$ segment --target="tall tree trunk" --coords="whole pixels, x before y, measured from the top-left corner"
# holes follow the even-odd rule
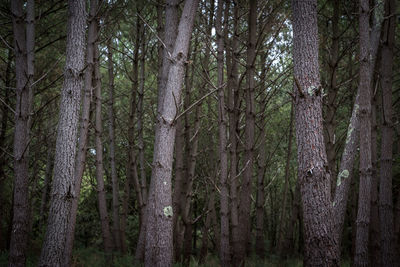
[[[239,254],[239,259],[241,262],[245,259],[247,250],[251,245],[251,239],[250,235],[251,231],[251,200],[254,157],[254,145],[255,123],[255,106],[254,101],[255,79],[255,62],[256,52],[257,8],[257,0],[250,0],[249,5],[250,9],[248,17],[249,33],[248,37],[247,54],[246,66],[247,76],[247,87],[245,93],[246,105],[245,140],[244,168],[240,193],[239,198],[239,240],[240,248],[238,252]]]
[[[379,181],[377,173],[378,164],[377,163],[378,159],[377,150],[377,128],[378,128],[376,116],[377,110],[378,109],[377,105],[376,96],[372,95],[371,114],[371,154],[372,172],[371,187],[371,203],[369,235],[369,262],[370,266],[381,266],[380,261],[380,237],[378,205],[378,185]],[[371,93],[373,94],[374,89],[370,88],[372,89]]]
[[[381,67],[380,71],[382,79],[382,112],[383,116],[382,127],[381,155],[380,170],[379,213],[380,217],[381,237],[381,257],[383,266],[396,266],[398,255],[396,259],[394,228],[393,208],[392,187],[393,137],[394,133],[393,128],[392,87],[393,55],[395,36],[395,31],[396,19],[395,15],[396,9],[394,0],[385,0],[385,18],[383,26],[383,37]]]
[[[160,48],[159,52],[163,51],[161,69],[158,74],[158,95],[157,110],[158,116],[160,116],[164,100],[166,84],[167,84],[170,65],[171,65],[170,56],[174,48],[175,43],[178,30],[178,16],[179,0],[169,0],[166,2],[165,15],[165,24],[163,38],[163,42],[166,46],[161,50]],[[135,258],[140,261],[143,261],[144,257],[145,247],[145,243],[147,227],[147,207],[144,209],[145,213],[145,217],[143,218],[140,230],[139,238],[135,254]],[[159,124],[156,124],[155,128],[156,134],[159,130]],[[150,197],[147,197],[144,201],[148,202]],[[157,139],[155,139],[154,143],[157,143]],[[137,23],[140,23],[139,18]],[[158,13],[158,17],[161,15]],[[155,134],[155,138],[158,136]],[[159,21],[162,19],[158,18]]]
[[[240,262],[238,250],[240,250],[239,231],[238,197],[237,186],[238,182],[237,171],[239,158],[237,157],[238,139],[238,135],[237,131],[239,115],[239,83],[238,79],[239,75],[238,70],[239,41],[238,38],[239,34],[238,32],[239,10],[238,3],[233,3],[233,29],[234,33],[230,43],[230,50],[227,50],[227,56],[226,60],[228,77],[228,92],[229,114],[229,132],[230,174],[229,178],[230,192],[230,209],[231,231],[232,236],[231,238],[231,242],[233,250],[233,262]],[[228,36],[227,32],[224,36]],[[234,2],[233,0],[228,3]]]
[[[79,114],[79,108],[81,100],[81,94],[83,82],[83,78],[80,74],[84,67],[85,27],[86,23],[85,10],[85,1],[68,0],[68,19],[67,42],[66,61],[64,75],[65,78],[61,95],[60,114],[56,145],[54,172],[51,195],[52,196],[47,229],[38,266],[59,266],[63,265],[63,255],[66,245],[66,239],[68,234],[69,220],[72,200],[76,195],[74,184],[74,173]]]
[[[222,1],[218,3],[216,22],[217,50],[217,68],[218,76],[217,74],[218,98],[218,124],[219,140],[220,186],[221,190],[220,203],[220,212],[221,222],[220,229],[221,233],[220,248],[220,258],[222,266],[230,266],[229,225],[229,197],[227,180],[228,176],[227,133],[226,131],[227,127],[227,122],[225,104],[224,87],[223,83],[224,75],[224,44],[222,28],[223,13],[224,7],[224,2]]]
[[[325,139],[327,157],[329,169],[331,177],[331,191],[334,192],[336,186],[335,181],[336,183],[336,138],[335,134],[336,122],[335,118],[337,106],[336,101],[337,89],[337,74],[339,59],[339,28],[340,6],[340,0],[332,0],[333,4],[332,29],[332,42],[330,50],[329,69],[329,83],[328,92],[326,100],[326,114],[324,122],[325,134]]]
[[[303,207],[305,249],[303,262],[305,266],[339,266],[339,254],[335,247],[333,217],[331,201],[330,178],[326,170],[327,162],[325,146],[323,139],[322,116],[322,100],[319,76],[318,53],[317,1],[303,1],[293,0],[293,57],[294,63],[296,132],[298,151],[298,170]]]
[[[334,215],[335,232],[336,246],[340,252],[341,237],[342,235],[344,222],[350,187],[353,175],[353,168],[355,164],[360,134],[359,135],[360,120],[359,116],[360,108],[360,100],[359,98],[362,85],[359,83],[356,96],[353,107],[352,113],[348,127],[344,150],[341,157],[340,168],[338,172],[334,199],[333,204],[335,216]],[[377,59],[380,34],[380,24],[376,21],[371,33],[370,44],[371,57],[372,59],[371,66],[374,66]],[[369,75],[373,76],[373,68],[370,68]]]
[[[290,172],[291,148],[292,146],[293,126],[292,128],[293,122],[293,105],[292,103],[290,118],[289,132],[288,139],[288,148],[286,157],[285,176],[285,182],[283,196],[283,201],[281,209],[281,213],[279,221],[280,222],[278,242],[277,246],[279,255],[283,255],[284,251],[283,242],[283,237],[285,230],[285,225],[286,217],[285,219],[286,208],[288,189],[289,186]],[[292,223],[289,227],[293,227]]]
[[[369,1],[365,0],[360,0],[360,5],[359,9],[360,13],[359,20],[360,48],[360,73],[359,75],[361,88],[360,93],[360,175],[359,194],[357,220],[356,225],[357,229],[356,240],[356,252],[354,262],[355,266],[368,266],[368,247],[369,233],[371,189],[372,164],[371,159],[371,98],[370,53],[369,18]]]
[[[161,107],[159,107],[158,124],[156,128],[156,133],[154,146],[153,167],[147,207],[147,214],[145,262],[145,266],[171,266],[173,258],[172,219],[173,213],[172,204],[171,179],[173,154],[176,128],[175,121],[177,110],[176,103],[180,102],[182,83],[187,55],[196,12],[198,4],[198,0],[187,0],[179,24],[177,36],[172,54],[165,91]]]
[[[112,53],[112,36],[108,41],[107,45],[108,59],[108,68],[109,90],[109,108],[108,112],[109,118],[110,160],[111,168],[112,190],[112,205],[113,221],[112,230],[115,244],[115,248],[117,251],[121,251],[121,239],[120,222],[119,207],[120,209],[119,200],[119,183],[116,166],[115,157],[115,126],[114,103],[114,73]]]
[[[75,186],[70,215],[70,219],[68,223],[68,231],[64,254],[65,265],[70,265],[70,259],[71,261],[75,232],[76,220],[80,195],[81,184],[85,168],[87,149],[90,114],[90,108],[93,89],[92,79],[94,68],[94,47],[98,37],[98,27],[96,17],[98,9],[98,0],[91,0],[90,3],[88,34],[87,39],[86,58],[83,93],[81,117],[80,120],[80,124],[78,148],[77,154],[75,162],[74,179]]]
[[[98,199],[98,206],[99,210],[102,234],[103,242],[104,249],[105,253],[111,253],[113,248],[113,242],[110,230],[108,213],[107,211],[106,194],[104,186],[103,152],[102,137],[102,103],[100,73],[100,56],[99,49],[96,44],[94,51],[94,77],[95,99],[96,106],[95,111],[95,137],[96,159],[96,179],[97,183],[96,188]]]
[[[15,115],[14,138],[14,175],[13,210],[12,228],[9,261],[9,266],[25,266],[28,237],[29,217],[29,175],[28,171],[29,157],[28,153],[29,139],[29,124],[30,96],[29,77],[27,67],[27,45],[25,31],[25,20],[22,1],[17,0],[11,2],[12,21],[13,27],[16,76],[16,100]]]

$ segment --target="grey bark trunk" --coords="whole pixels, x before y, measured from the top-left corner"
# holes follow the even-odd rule
[[[102,137],[102,103],[100,73],[100,58],[99,49],[96,44],[94,51],[94,56],[95,60],[94,65],[94,78],[95,100],[96,105],[95,112],[95,137],[96,159],[96,180],[97,182],[96,189],[98,197],[98,204],[101,226],[104,250],[106,254],[111,253],[113,249],[113,242],[110,230],[106,199],[106,194],[104,186],[103,152]]]
[[[218,121],[219,143],[219,158],[220,180],[221,195],[220,198],[220,216],[221,220],[220,231],[221,235],[220,244],[220,260],[222,266],[230,266],[230,255],[229,232],[229,197],[227,180],[228,176],[227,131],[227,120],[225,104],[225,87],[223,86],[224,72],[224,44],[222,26],[224,2],[222,1],[218,3],[216,22],[217,50],[217,67],[218,105]]]
[[[189,48],[189,45],[198,3],[198,0],[187,0],[179,24],[177,36],[172,54],[171,65],[168,74],[168,80],[165,87],[165,92],[161,106],[159,107],[158,122],[155,139],[153,161],[153,167],[147,207],[145,266],[171,266],[173,258],[172,221],[173,212],[172,205],[171,179],[173,154],[176,128],[175,121],[177,113],[177,108],[175,103],[179,103],[181,94],[182,82],[184,75],[184,66]]]
[[[76,143],[78,131],[79,110],[83,80],[81,73],[84,67],[85,27],[86,23],[85,6],[85,1],[71,0],[68,3],[68,21],[67,40],[66,61],[64,73],[64,82],[61,94],[60,114],[56,145],[53,183],[51,193],[51,202],[47,229],[38,266],[65,266],[63,256],[66,244],[72,200],[76,196],[74,184],[74,173],[76,150]]]
[[[12,228],[10,245],[9,266],[25,266],[28,237],[29,220],[30,216],[29,207],[29,179],[28,175],[29,153],[29,135],[30,105],[31,89],[29,85],[32,81],[27,64],[28,59],[27,56],[27,36],[25,32],[25,19],[23,11],[23,1],[11,1],[11,6],[14,41],[15,64],[16,72],[16,100],[15,115],[14,138],[14,171],[13,208]]]
[[[372,167],[371,154],[371,96],[370,55],[369,16],[369,1],[365,0],[360,0],[359,30],[360,40],[360,67],[359,74],[361,91],[360,89],[360,175],[359,194],[357,218],[356,225],[357,229],[356,240],[356,251],[354,261],[354,266],[368,266],[368,249],[369,233],[371,190]]]
[[[396,9],[394,0],[385,0],[385,18],[383,26],[382,50],[381,67],[380,71],[382,79],[381,88],[382,86],[382,113],[383,117],[382,126],[381,157],[380,168],[379,205],[381,244],[381,258],[383,266],[397,266],[399,258],[395,251],[394,221],[393,214],[392,181],[393,147],[393,137],[394,133],[393,128],[392,88],[393,56],[395,36],[395,30],[396,20],[395,13]]]
[[[115,124],[114,101],[114,78],[113,55],[111,45],[112,47],[112,36],[108,41],[107,45],[108,59],[108,68],[109,90],[109,101],[108,105],[109,125],[110,157],[111,170],[112,190],[112,205],[113,221],[112,230],[114,239],[115,247],[116,251],[121,251],[121,239],[120,220],[119,207],[120,209],[119,200],[119,183],[116,166],[115,153]]]
[[[251,245],[251,240],[250,236],[251,228],[251,200],[254,157],[254,144],[255,122],[255,104],[254,106],[255,74],[256,41],[257,19],[257,0],[250,0],[249,5],[250,9],[248,19],[249,30],[247,52],[246,68],[247,74],[247,87],[245,91],[246,107],[245,138],[244,168],[239,199],[239,252],[238,250],[240,263],[245,259],[247,250]]]
[[[322,100],[319,75],[318,52],[317,1],[299,1],[293,0],[293,41],[294,45],[293,50],[295,89],[295,110],[296,132],[298,151],[298,171],[303,208],[305,248],[303,261],[305,266],[339,266],[339,254],[335,246],[333,218],[333,212],[331,202],[330,177],[326,170],[327,164],[325,145],[323,139],[322,116]]]
[[[82,105],[80,124],[78,149],[75,164],[74,176],[75,190],[74,198],[72,198],[72,204],[70,214],[70,218],[64,255],[66,265],[70,265],[72,254],[75,233],[76,219],[80,194],[81,183],[85,168],[88,138],[90,110],[93,89],[92,80],[94,65],[94,47],[98,37],[97,35],[98,29],[97,21],[95,19],[98,10],[98,0],[91,0],[90,4],[89,17],[90,23],[88,27],[87,45],[86,52],[86,67],[84,77],[84,81]]]

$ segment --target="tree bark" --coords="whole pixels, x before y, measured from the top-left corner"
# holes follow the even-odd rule
[[[101,108],[102,104],[101,90],[100,71],[100,58],[99,49],[96,44],[94,51],[94,77],[95,99],[96,106],[95,111],[95,137],[96,159],[96,178],[97,184],[96,189],[98,197],[98,206],[99,210],[102,234],[104,250],[106,254],[111,253],[113,249],[113,242],[110,230],[108,213],[107,211],[106,194],[104,186],[103,152],[102,137],[102,112]]]
[[[114,78],[113,55],[111,45],[112,47],[112,36],[108,41],[107,45],[108,59],[108,68],[109,90],[109,108],[108,112],[109,118],[109,126],[110,156],[111,171],[112,189],[112,205],[113,221],[112,230],[114,239],[115,247],[116,251],[121,251],[121,237],[120,222],[119,207],[120,209],[119,200],[119,183],[116,166],[115,157],[115,124],[114,101]]]
[[[224,74],[224,44],[222,26],[224,3],[223,1],[218,2],[216,22],[215,26],[217,39],[217,72],[218,100],[218,121],[219,143],[219,158],[220,180],[221,195],[220,198],[220,216],[221,220],[220,231],[221,235],[220,244],[220,260],[222,266],[230,266],[230,255],[229,232],[229,205],[228,186],[227,182],[228,174],[227,135],[226,128],[227,130],[227,119],[226,115],[224,90],[225,88],[223,84]]]
[[[278,249],[278,253],[282,256],[284,252],[283,241],[283,237],[285,230],[285,225],[286,217],[285,219],[286,207],[287,197],[289,184],[290,174],[290,169],[291,149],[292,145],[293,127],[292,128],[293,122],[293,105],[292,103],[290,118],[289,132],[288,139],[288,148],[286,157],[285,176],[285,182],[283,196],[283,203],[281,209],[280,220],[279,218],[280,225],[279,230],[280,228],[277,247]],[[289,227],[293,227],[293,225],[289,225]]]
[[[71,265],[70,259],[71,261],[75,232],[76,220],[78,208],[82,178],[84,173],[87,153],[88,134],[89,128],[90,110],[93,88],[92,80],[94,68],[94,47],[98,37],[98,27],[96,17],[98,9],[98,0],[90,0],[89,21],[86,50],[86,67],[84,77],[84,81],[82,105],[80,124],[78,149],[75,161],[74,179],[75,187],[75,194],[73,194],[68,231],[64,254],[65,265]]]
[[[331,194],[330,185],[330,178],[327,172],[327,162],[325,146],[323,139],[322,116],[322,100],[319,76],[318,53],[317,1],[303,1],[293,0],[293,50],[295,90],[295,110],[296,132],[298,151],[298,170],[303,207],[305,249],[303,262],[305,266],[339,266],[339,254],[335,246],[333,218],[333,212],[330,199]]]
[[[173,211],[172,207],[171,180],[173,153],[176,129],[175,120],[177,113],[176,103],[179,103],[181,94],[182,82],[184,75],[184,66],[189,48],[190,40],[194,22],[194,19],[198,4],[198,0],[187,0],[179,24],[177,36],[172,54],[171,65],[168,74],[168,80],[166,84],[165,91],[161,107],[159,107],[158,124],[156,128],[156,133],[154,146],[153,167],[147,209],[147,214],[145,262],[145,266],[171,266],[173,258],[172,221]]]
[[[23,9],[23,1],[11,1],[11,6],[14,41],[15,64],[16,76],[16,100],[15,115],[14,138],[14,171],[13,210],[12,228],[10,245],[9,266],[24,266],[26,261],[26,254],[28,238],[28,231],[30,214],[29,213],[29,174],[28,170],[29,158],[29,127],[30,95],[31,95],[29,83],[31,79],[28,72],[27,63],[27,42],[25,30],[25,19]]]
[[[63,255],[65,249],[68,232],[69,220],[72,200],[76,195],[74,185],[74,173],[79,114],[79,109],[81,98],[82,84],[83,80],[81,73],[84,67],[84,63],[85,27],[86,23],[85,10],[85,1],[71,0],[68,3],[68,19],[67,42],[66,61],[64,73],[64,82],[61,96],[60,113],[56,145],[54,171],[54,175],[51,194],[52,198],[49,214],[48,225],[39,262],[39,266],[65,266]]]
[[[395,243],[394,226],[393,209],[392,186],[393,139],[394,132],[393,128],[392,87],[393,55],[395,36],[395,30],[396,20],[395,13],[396,9],[394,0],[385,0],[385,18],[383,26],[382,50],[381,67],[380,71],[382,79],[382,113],[383,117],[382,126],[381,157],[380,168],[379,205],[381,244],[381,257],[383,266],[396,266],[396,260]]]
[[[246,70],[247,72],[247,87],[245,92],[246,106],[245,138],[244,168],[239,199],[239,261],[243,262],[246,256],[247,249],[251,246],[251,240],[250,236],[251,230],[251,203],[252,183],[254,159],[254,144],[255,122],[255,108],[254,101],[255,79],[256,35],[257,25],[257,0],[250,0],[249,5],[250,9],[248,19],[249,30],[247,50]]]
[[[359,74],[361,91],[360,89],[360,175],[359,194],[357,218],[356,225],[357,229],[356,240],[356,250],[354,262],[354,266],[368,266],[368,247],[369,233],[371,190],[372,167],[371,154],[371,96],[370,55],[369,16],[369,1],[365,0],[360,0],[359,32],[360,36],[360,67]]]

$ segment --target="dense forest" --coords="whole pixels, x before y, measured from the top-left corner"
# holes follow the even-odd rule
[[[0,8],[0,266],[360,266],[400,266],[400,93],[399,29],[400,17],[396,0],[151,0],[1,0]]]

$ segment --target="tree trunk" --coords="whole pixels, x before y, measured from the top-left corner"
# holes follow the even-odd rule
[[[108,112],[109,118],[110,160],[111,166],[112,194],[112,203],[113,221],[112,230],[115,244],[115,248],[117,251],[121,251],[121,232],[120,228],[119,201],[119,183],[117,173],[115,158],[115,126],[114,103],[114,71],[113,64],[114,64],[112,56],[113,56],[111,47],[112,41],[111,37],[108,41],[107,45],[108,59],[108,68],[109,90],[109,108]]]
[[[238,134],[239,104],[239,79],[238,66],[239,42],[238,38],[239,8],[237,2],[233,6],[233,29],[234,33],[230,43],[230,50],[227,49],[226,54],[227,54],[226,61],[228,77],[228,94],[229,116],[229,132],[230,174],[229,178],[230,192],[230,207],[231,237],[231,241],[233,252],[232,258],[233,262],[240,262],[238,250],[240,250],[239,231],[238,224],[239,226],[238,209],[238,194],[237,189],[238,179],[237,171],[239,158],[237,157],[238,139]],[[227,32],[224,36],[228,36]]]
[[[354,262],[355,266],[368,266],[368,247],[369,233],[371,190],[372,165],[371,158],[371,96],[370,55],[369,16],[369,1],[365,0],[360,0],[359,32],[360,36],[360,88],[361,86],[360,95],[360,175],[359,194],[357,220],[356,225],[357,229],[356,240],[356,252]]]
[[[168,74],[168,80],[165,87],[165,92],[161,107],[159,107],[158,124],[156,128],[156,133],[154,146],[153,165],[147,208],[145,266],[171,266],[173,258],[172,219],[173,214],[172,203],[171,180],[173,153],[176,129],[175,120],[177,113],[177,108],[175,103],[179,103],[181,94],[182,82],[184,75],[184,69],[194,22],[194,18],[197,10],[198,0],[187,0],[182,14],[178,29],[178,32],[172,55],[171,65]]]
[[[296,132],[298,151],[298,170],[303,207],[305,249],[303,262],[305,266],[339,266],[339,254],[335,247],[333,217],[331,201],[330,178],[327,172],[327,162],[325,146],[323,139],[322,116],[322,100],[319,76],[318,53],[317,1],[301,1],[293,0],[293,49],[295,92],[295,110]]]
[[[340,6],[340,0],[332,0],[333,4],[332,29],[332,42],[330,50],[329,69],[329,84],[328,91],[326,99],[326,114],[324,122],[325,134],[325,139],[327,157],[331,180],[331,187],[332,195],[335,190],[336,184],[336,137],[335,133],[336,125],[336,110],[338,106],[336,103],[336,97],[338,89],[337,86],[337,74],[339,59],[339,28]]]
[[[30,101],[30,88],[28,84],[30,80],[27,67],[27,42],[25,34],[25,19],[23,9],[23,1],[11,1],[12,22],[13,26],[16,76],[16,100],[15,115],[14,138],[14,171],[13,212],[9,262],[9,266],[24,266],[26,261],[26,254],[28,238],[29,217],[29,181],[28,162],[29,131],[29,127],[28,123],[29,119]]]
[[[291,150],[292,146],[293,126],[292,128],[293,122],[293,105],[292,103],[290,118],[289,132],[288,139],[288,147],[286,159],[285,174],[285,183],[283,195],[283,203],[281,209],[281,213],[279,221],[280,222],[278,242],[277,246],[279,255],[283,255],[284,253],[283,241],[283,237],[285,230],[285,225],[286,217],[285,219],[286,207],[287,197],[289,184],[290,174],[290,170]],[[292,223],[289,227],[293,227]]]
[[[96,178],[97,184],[96,189],[98,197],[98,206],[99,210],[102,234],[104,250],[106,254],[111,253],[113,249],[113,242],[110,230],[108,213],[107,211],[106,194],[104,186],[103,152],[102,137],[102,109],[101,111],[102,103],[100,73],[100,56],[99,49],[96,44],[94,51],[94,77],[95,99],[96,106],[95,111],[95,131],[96,165]]]
[[[81,117],[80,122],[79,138],[78,149],[75,164],[74,176],[75,190],[74,198],[72,198],[72,204],[70,214],[70,219],[68,229],[68,231],[64,254],[65,265],[69,266],[71,262],[72,253],[75,234],[76,219],[77,215],[82,179],[84,173],[87,153],[88,133],[89,129],[90,109],[93,87],[92,81],[94,66],[94,47],[98,37],[98,27],[96,17],[98,9],[98,0],[91,0],[90,2],[89,19],[90,23],[88,27],[87,45],[86,52],[86,67],[84,77],[84,81]]]
[[[74,184],[74,173],[79,114],[79,110],[83,80],[80,74],[84,67],[84,63],[85,27],[86,23],[85,10],[85,1],[76,1],[70,0],[68,3],[68,19],[67,42],[66,61],[64,75],[65,78],[61,95],[60,114],[56,146],[54,170],[54,175],[51,194],[52,197],[49,215],[47,231],[45,236],[40,259],[39,266],[64,266],[64,260],[63,255],[66,245],[66,239],[68,234],[69,220],[72,200],[76,195]]]
[[[246,256],[246,252],[251,245],[251,200],[254,157],[254,144],[255,122],[255,108],[254,101],[255,79],[255,62],[256,52],[257,8],[257,0],[252,0],[249,2],[250,8],[248,19],[249,30],[247,52],[246,68],[247,74],[247,87],[245,93],[246,105],[245,140],[244,168],[239,198],[239,252],[239,261],[243,262]]]
[[[227,122],[224,95],[225,88],[223,84],[224,74],[224,44],[222,26],[224,2],[222,1],[218,3],[216,22],[217,50],[217,68],[218,76],[217,80],[218,92],[218,122],[219,140],[220,186],[221,190],[220,203],[220,212],[221,222],[220,229],[221,233],[220,248],[220,260],[222,266],[230,266],[229,226],[229,199],[227,179],[228,177],[228,168],[227,145]]]
[[[393,146],[393,137],[394,133],[393,128],[392,87],[393,55],[396,19],[395,14],[396,9],[394,0],[385,0],[385,18],[383,26],[382,50],[381,67],[380,71],[382,79],[382,112],[383,116],[382,127],[381,155],[380,170],[379,213],[380,217],[381,237],[381,257],[383,266],[397,266],[396,263],[398,264],[395,249],[394,221],[393,214],[392,182]]]

